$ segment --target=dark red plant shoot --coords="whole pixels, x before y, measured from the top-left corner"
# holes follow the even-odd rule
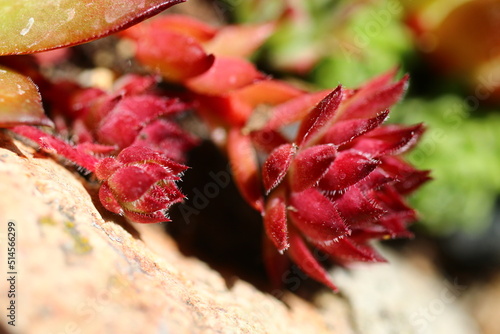
[[[412,236],[407,227],[417,216],[403,198],[429,179],[428,171],[419,171],[403,160],[402,155],[416,144],[424,129],[421,124],[413,126],[385,125],[391,106],[401,99],[408,83],[408,76],[394,82],[395,70],[380,76],[357,89],[338,88],[311,93],[262,73],[247,59],[274,31],[277,21],[251,26],[228,26],[217,28],[185,16],[165,15],[122,31],[118,37],[129,40],[135,45],[136,59],[153,73],[149,75],[125,74],[115,82],[113,89],[84,88],[73,82],[53,82],[42,75],[33,60],[48,61],[45,57],[24,58],[10,67],[0,67],[0,124],[18,135],[36,142],[42,150],[60,155],[91,172],[100,183],[99,198],[106,209],[137,223],[154,223],[168,221],[167,209],[185,199],[177,185],[185,169],[186,153],[199,141],[175,121],[187,110],[194,110],[211,132],[211,137],[229,157],[235,182],[245,200],[262,214],[266,237],[264,253],[268,271],[273,282],[280,282],[282,273],[279,269],[290,259],[314,279],[336,291],[326,271],[313,255],[315,250],[323,251],[335,263],[346,265],[354,261],[379,262],[385,260],[370,246],[373,240]],[[95,22],[82,27],[78,36],[59,38],[52,45],[34,15],[22,32],[35,40],[25,44],[10,39],[0,43],[0,53],[5,54],[29,53],[79,43],[117,31],[180,1],[140,1],[141,7],[133,6],[138,1],[125,1],[121,7],[103,0],[98,8],[121,8],[103,15],[85,12],[85,8],[76,6],[74,15],[96,15]],[[179,88],[173,92],[167,92],[156,87],[160,77]],[[43,113],[42,98],[50,119]]]

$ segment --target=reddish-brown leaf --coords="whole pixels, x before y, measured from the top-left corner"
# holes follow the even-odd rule
[[[387,110],[372,118],[366,119],[352,119],[336,122],[327,130],[323,139],[323,143],[332,143],[338,146],[347,143],[351,141],[355,138],[361,136],[369,131],[374,129],[380,125],[388,118],[389,111]]]
[[[343,94],[341,86],[338,87],[317,104],[309,113],[301,123],[297,135],[295,142],[301,147],[305,146],[313,141],[321,132],[325,130],[336,111],[339,105],[342,100]]]
[[[346,237],[327,244],[318,244],[317,246],[322,250],[333,257],[336,262],[345,265],[355,261],[368,262],[386,262],[386,260],[374,249],[370,246],[365,244],[357,244],[352,241],[349,237]]]
[[[266,193],[269,194],[270,191],[280,184],[283,179],[287,173],[296,151],[296,146],[292,144],[284,144],[275,149],[268,157],[265,162],[262,169],[263,182]]]
[[[360,152],[352,150],[348,150],[339,152],[334,162],[319,183],[319,188],[327,192],[333,192],[342,190],[358,182],[367,176],[376,168],[380,161],[371,158]]]
[[[351,148],[364,152],[371,156],[376,157],[384,155],[397,155],[409,150],[415,145],[425,130],[424,126],[421,124],[406,127],[405,126],[395,125],[380,127],[376,129],[364,136],[358,138],[352,142]]]
[[[293,162],[291,170],[291,184],[293,191],[300,192],[317,184],[319,181],[325,174],[333,162],[337,153],[337,151],[334,146],[330,144],[324,145],[317,145],[304,149],[298,153]]]
[[[348,99],[343,107],[339,112],[336,118],[336,121],[360,118],[370,118],[374,117],[381,112],[389,108],[398,101],[400,100],[408,85],[408,74],[399,81],[393,84],[377,87],[371,85],[367,88],[363,89],[362,87]]]
[[[291,207],[289,210],[289,216],[293,222],[308,239],[324,242],[330,241],[346,235],[350,232],[341,216],[329,200],[315,188],[311,188],[299,193],[294,193],[290,196],[289,203]]]
[[[327,273],[314,257],[306,244],[297,231],[292,229],[290,232],[290,248],[288,249],[288,253],[293,261],[299,266],[299,268],[314,279],[324,284],[335,292],[339,289],[332,283]]]
[[[303,119],[312,108],[328,95],[331,91],[329,89],[314,93],[302,94],[290,100],[276,106],[273,110],[272,114],[265,127],[267,129],[277,129],[281,127]]]
[[[286,203],[283,192],[278,189],[273,192],[266,202],[266,207],[264,217],[264,227],[267,235],[280,253],[281,253],[289,247],[288,238],[287,215]]]

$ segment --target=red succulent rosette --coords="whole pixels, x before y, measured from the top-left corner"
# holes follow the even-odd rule
[[[339,87],[325,97],[323,92],[303,95],[275,107],[271,115],[263,127],[246,135],[239,129],[233,129],[229,136],[228,144],[229,156],[233,163],[236,181],[243,195],[254,208],[262,212],[266,234],[275,248],[281,253],[285,253],[310,276],[335,290],[326,272],[313,255],[312,249],[323,251],[335,262],[344,265],[354,261],[376,262],[384,259],[369,245],[371,240],[412,236],[406,226],[416,218],[415,212],[405,202],[403,197],[429,179],[428,171],[417,171],[399,156],[413,147],[425,129],[421,124],[411,126],[383,125],[389,114],[388,108],[401,98],[407,83],[407,76],[395,83],[391,83],[392,72],[373,80],[357,90],[346,90]],[[270,251],[266,250],[269,272],[276,274],[276,261],[280,261],[279,254],[269,257]],[[266,156],[259,173],[258,159],[256,147]],[[298,124],[298,128],[292,135],[289,128],[293,124]],[[262,180],[264,195],[258,182]],[[314,106],[307,112],[306,105]]]
[[[169,221],[166,212],[171,205],[183,200],[184,196],[177,187],[176,181],[180,180],[180,176],[187,167],[169,159],[159,152],[141,146],[131,146],[121,151],[116,158],[105,158],[96,165],[95,172],[97,178],[103,181],[99,191],[100,200],[106,209],[112,212],[123,215],[135,222],[142,223],[155,223]]]

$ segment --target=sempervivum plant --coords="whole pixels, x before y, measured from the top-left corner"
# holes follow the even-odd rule
[[[384,260],[370,245],[372,240],[411,236],[406,226],[416,218],[414,211],[406,205],[403,196],[411,192],[428,179],[428,172],[416,170],[399,156],[413,147],[424,130],[421,124],[413,126],[383,125],[388,116],[388,108],[400,98],[405,89],[407,78],[391,84],[392,72],[373,80],[357,90],[347,90],[339,87],[314,105],[316,97],[307,99],[303,95],[286,103],[287,108],[276,106],[263,127],[246,135],[239,129],[233,129],[230,135],[228,146],[238,185],[255,208],[262,210],[266,234],[270,241],[265,247],[274,247],[278,252],[265,251],[268,270],[275,281],[280,281],[279,262],[287,260],[277,252],[287,255],[302,269],[312,277],[335,290],[325,271],[313,255],[312,248],[323,251],[334,261],[343,265],[356,261],[376,262]],[[257,161],[255,148],[259,148],[266,156],[262,166],[256,166]],[[258,192],[254,184],[247,181],[261,178],[265,196]],[[298,129],[293,134],[285,128],[293,123],[298,123]],[[312,105],[310,111],[303,107],[308,104]],[[240,164],[249,164],[243,169]]]

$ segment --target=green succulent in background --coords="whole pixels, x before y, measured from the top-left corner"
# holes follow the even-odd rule
[[[266,44],[263,54],[264,61],[275,70],[289,72],[293,72],[307,76],[308,80],[321,87],[330,87],[340,82],[344,85],[353,87],[361,84],[368,79],[401,63],[401,59],[412,52],[411,37],[407,28],[402,22],[403,6],[396,0],[365,1],[361,0],[354,1],[330,0],[289,1],[287,7],[284,0],[273,1],[245,1],[234,8],[233,14],[235,21],[247,23],[280,19],[277,30]],[[230,0],[224,1],[230,5]]]
[[[411,198],[411,202],[418,211],[426,229],[434,233],[445,234],[461,230],[465,232],[479,232],[491,223],[496,199],[500,193],[500,123],[500,114],[495,112],[479,115],[477,110],[470,111],[465,99],[459,96],[448,95],[431,100],[418,98],[406,99],[393,111],[391,120],[407,123],[424,122],[428,128],[420,143],[407,159],[418,168],[432,170],[433,181],[426,184]]]

